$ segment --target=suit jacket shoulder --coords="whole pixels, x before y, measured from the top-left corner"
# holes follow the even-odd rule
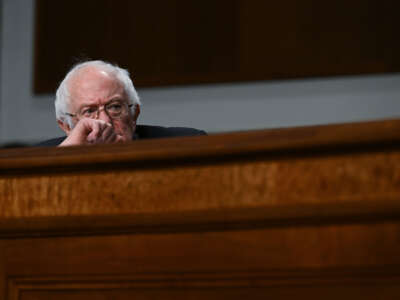
[[[62,143],[66,136],[62,136],[64,137],[60,137],[47,140],[34,145],[34,146],[43,147],[57,146]]]
[[[147,125],[137,125],[135,133],[134,139],[140,139],[163,138],[170,137],[187,136],[206,135],[206,131],[198,130],[193,128],[181,127],[167,127]],[[63,142],[66,137],[59,137],[44,141],[35,145],[36,146],[48,147],[49,146],[57,146]]]
[[[206,135],[206,132],[201,130],[185,127],[166,127],[158,126],[142,125],[138,125],[135,133],[138,139],[161,138],[170,137],[187,136]]]

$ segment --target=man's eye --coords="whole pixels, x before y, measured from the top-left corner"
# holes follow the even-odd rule
[[[96,112],[96,108],[92,107],[88,107],[90,108],[86,108],[82,110],[82,115],[83,115],[87,116],[92,114]]]
[[[117,112],[121,110],[122,109],[122,105],[120,104],[110,104],[112,105],[108,106],[108,110],[113,112]]]

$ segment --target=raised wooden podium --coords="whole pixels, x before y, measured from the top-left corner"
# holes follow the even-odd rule
[[[258,131],[185,138],[133,142],[129,144],[86,147],[10,149],[0,151],[0,298],[9,300],[78,299],[340,299],[400,299],[400,120]]]

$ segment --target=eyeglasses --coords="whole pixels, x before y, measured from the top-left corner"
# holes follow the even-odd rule
[[[110,118],[117,119],[127,115],[129,110],[134,104],[128,104],[124,102],[118,101],[112,101],[102,106],[88,106],[84,107],[75,114],[70,113],[66,113],[67,116],[75,117],[79,119],[84,118],[98,119],[100,112],[101,108],[105,109],[104,110]]]

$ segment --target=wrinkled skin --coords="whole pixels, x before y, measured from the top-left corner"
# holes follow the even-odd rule
[[[129,114],[119,119],[111,119],[106,112],[101,108],[98,119],[83,118],[79,120],[75,117],[72,117],[74,124],[72,129],[68,124],[58,121],[59,126],[67,135],[67,137],[60,146],[85,145],[105,143],[111,143],[126,142],[131,140],[136,127],[136,121],[140,111],[139,105],[135,107],[135,116],[129,110]],[[84,107],[93,105],[100,107],[112,100],[120,100],[127,101],[127,96],[122,84],[112,75],[101,69],[94,67],[88,67],[78,71],[68,82],[68,88],[70,95],[69,113],[75,114]]]

